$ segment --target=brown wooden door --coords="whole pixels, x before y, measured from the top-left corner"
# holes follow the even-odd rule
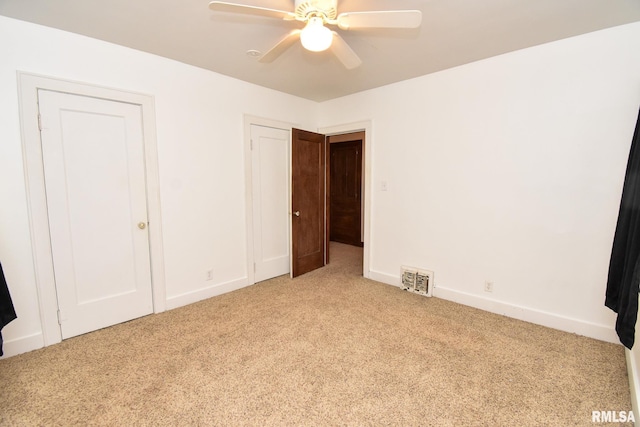
[[[362,182],[362,139],[348,142],[330,143],[330,240],[357,246],[362,246],[361,231],[361,220],[362,200],[361,196]]]
[[[320,267],[324,266],[325,232],[325,169],[326,165],[325,152],[325,136],[323,135],[297,129],[293,129],[292,138],[292,277],[296,277]]]

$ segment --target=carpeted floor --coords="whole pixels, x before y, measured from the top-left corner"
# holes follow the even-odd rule
[[[592,410],[631,410],[623,347],[514,320],[434,298],[426,298],[361,277],[361,248],[332,244],[332,262],[326,267],[293,280],[281,277],[182,308],[136,320],[64,341],[60,344],[0,361],[0,426],[100,425],[113,426],[307,426],[341,425],[364,426],[590,426]]]

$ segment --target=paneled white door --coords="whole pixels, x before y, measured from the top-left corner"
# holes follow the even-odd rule
[[[152,313],[153,308],[150,266],[144,155],[141,106],[128,103],[44,90],[38,90],[38,97],[41,122],[41,136],[49,226],[61,330],[63,339],[75,336]]]
[[[289,273],[290,269],[289,198],[290,177],[289,158],[290,133],[286,130],[255,125],[251,125],[252,157],[252,186],[254,247],[255,283]]]

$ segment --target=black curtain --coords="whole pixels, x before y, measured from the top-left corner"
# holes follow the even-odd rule
[[[0,356],[4,355],[3,354],[2,347],[3,342],[1,332],[2,328],[13,320],[16,319],[16,315],[9,292],[8,288],[2,268],[2,266],[0,263]]]
[[[640,113],[639,113],[628,160],[617,224],[612,247],[605,301],[605,305],[617,313],[616,331],[623,345],[631,349],[634,343],[636,322],[638,309],[638,297],[640,278]]]

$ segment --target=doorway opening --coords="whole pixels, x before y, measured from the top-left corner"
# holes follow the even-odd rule
[[[329,247],[327,255],[327,264],[334,262],[353,264],[362,272],[364,239],[365,185],[363,172],[365,135],[364,131],[341,134],[327,136],[327,169],[326,173],[327,183],[326,195],[327,235],[326,241]]]

